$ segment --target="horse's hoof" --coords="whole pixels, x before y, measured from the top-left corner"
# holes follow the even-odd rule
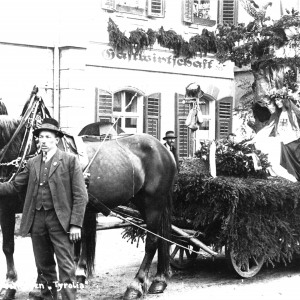
[[[140,299],[142,296],[142,292],[138,290],[131,288],[127,288],[127,289],[124,295],[123,300],[125,300]]]
[[[153,281],[148,291],[149,294],[154,294],[163,293],[166,287],[167,287],[167,283],[166,282],[158,281]]]
[[[12,289],[8,288],[5,293],[4,297],[1,299],[6,300],[10,300],[15,299],[16,289]]]
[[[37,288],[29,292],[29,296],[28,300],[44,300],[44,298],[42,296],[40,289],[37,289]]]
[[[76,277],[77,283],[81,284],[85,284],[86,277],[81,275],[77,276]]]

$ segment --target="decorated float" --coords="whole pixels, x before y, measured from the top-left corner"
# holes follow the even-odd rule
[[[290,181],[271,172],[268,154],[262,152],[244,141],[237,143],[226,139],[217,141],[203,141],[201,149],[195,153],[194,158],[183,159],[175,186],[175,193],[173,217],[173,244],[171,248],[171,263],[173,267],[181,269],[192,265],[197,257],[215,256],[224,250],[232,268],[242,277],[251,277],[258,273],[265,262],[272,265],[281,261],[286,264],[291,261],[294,255],[300,252],[300,214],[299,199],[300,183]],[[281,99],[288,98],[299,107],[299,65],[300,16],[297,10],[288,11],[276,22],[265,18],[265,13],[270,3],[260,7],[253,1],[243,0],[243,6],[254,19],[252,23],[234,25],[228,24],[218,25],[215,32],[210,32],[204,29],[202,33],[186,41],[173,31],[166,31],[162,28],[157,31],[148,29],[148,32],[134,31],[127,40],[118,35],[119,40],[112,36],[121,33],[113,23],[109,24],[111,45],[117,47],[127,47],[141,51],[156,41],[163,47],[173,49],[175,54],[188,59],[196,54],[214,53],[221,63],[231,59],[237,67],[248,66],[254,77],[254,82],[252,86],[253,96],[239,106],[238,112],[256,133],[269,124],[272,111],[268,107],[272,93]],[[192,109],[186,123],[192,132],[198,129],[197,123],[201,123],[201,90],[199,85],[193,83],[187,89],[184,101]],[[125,231],[124,237],[136,237],[136,230]],[[137,39],[138,34],[144,37]]]

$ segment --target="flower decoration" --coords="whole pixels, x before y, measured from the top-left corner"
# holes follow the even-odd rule
[[[277,98],[285,99],[288,98],[292,100],[294,99],[293,95],[291,90],[285,87],[284,87],[280,89],[273,88],[266,92],[266,94],[271,100],[275,100]]]
[[[271,101],[275,101],[276,98],[284,99],[288,99],[294,103],[299,109],[300,107],[300,99],[299,94],[298,92],[294,93],[293,92],[292,90],[287,88],[288,87],[284,87],[280,89],[273,88],[266,92],[266,95],[269,99],[269,104]]]

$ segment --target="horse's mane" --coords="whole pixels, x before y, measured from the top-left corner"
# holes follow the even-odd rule
[[[20,123],[20,119],[13,118],[9,116],[5,115],[0,115],[0,149],[2,149],[11,139],[18,126]],[[22,128],[15,138],[11,145],[10,144],[10,149],[12,149],[16,151],[18,151],[22,141],[22,137],[24,132],[24,128]]]

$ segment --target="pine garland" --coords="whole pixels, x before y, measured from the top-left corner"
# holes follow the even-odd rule
[[[216,155],[215,153],[217,175],[228,176],[237,176],[245,178],[267,178],[269,174],[268,173],[267,168],[271,166],[268,160],[268,155],[263,153],[259,150],[257,150],[253,144],[245,145],[245,140],[239,143],[234,143],[229,140],[225,139],[215,141],[216,145]],[[201,142],[201,149],[195,152],[195,157],[200,158],[208,163],[209,159],[209,154],[210,142]],[[255,171],[253,161],[252,154],[255,154],[258,158],[261,169]]]
[[[173,222],[176,226],[176,220],[187,220],[192,223],[195,230],[199,230],[205,234],[205,238],[201,240],[207,244],[219,248],[226,245],[235,251],[239,260],[245,261],[253,255],[263,255],[267,261],[273,264],[280,261],[286,263],[291,260],[294,253],[300,253],[300,211],[299,202],[300,188],[299,184],[290,182],[286,180],[277,178],[271,179],[244,178],[236,177],[220,177],[212,178],[202,173],[201,169],[190,171],[186,167],[179,174],[175,189]]]
[[[287,63],[296,66],[300,66],[300,59],[297,55],[289,58],[277,58],[273,49],[288,46],[299,50],[300,38],[299,30],[300,22],[300,17],[298,11],[292,10],[292,12],[287,11],[288,15],[283,15],[278,21],[274,21],[272,25],[263,25],[261,29],[255,26],[255,22],[250,22],[247,26],[243,24],[234,25],[226,23],[218,25],[215,32],[211,32],[204,28],[202,33],[192,37],[187,42],[183,37],[172,30],[165,31],[162,26],[158,31],[149,28],[147,32],[139,28],[130,32],[130,36],[128,39],[124,33],[120,31],[117,25],[110,18],[108,23],[109,41],[110,45],[117,51],[126,51],[131,54],[133,53],[137,54],[141,53],[148,48],[152,48],[156,41],[162,47],[173,50],[175,57],[192,58],[199,54],[204,56],[208,53],[216,54],[217,59],[221,62],[229,60],[233,61],[238,67],[246,66],[250,64],[258,64],[262,63],[264,67],[269,64],[283,64]],[[298,28],[292,35],[288,37],[284,30],[290,28]]]

